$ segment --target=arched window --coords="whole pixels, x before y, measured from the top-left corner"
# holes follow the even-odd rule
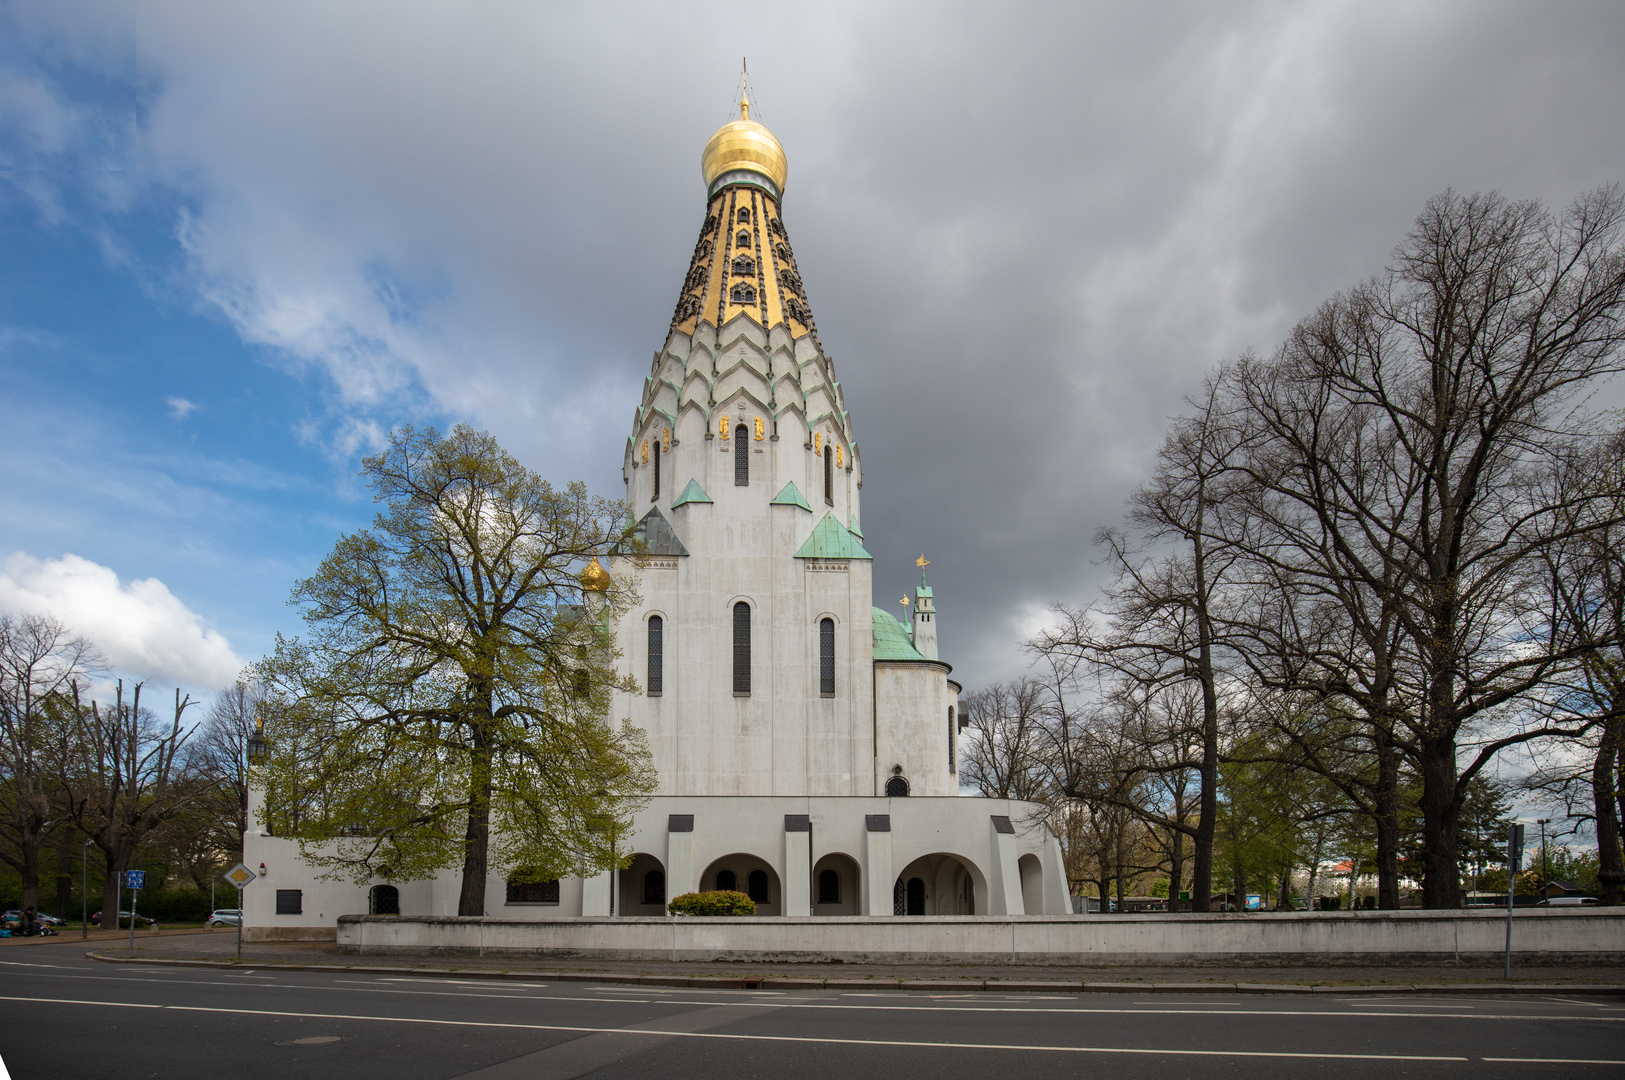
[[[653,468],[652,487],[652,500],[656,501],[660,498],[661,488],[661,480],[660,463],[661,447],[658,439],[654,441],[652,463]]]
[[[665,903],[665,883],[663,871],[657,869],[648,871],[644,876],[643,883],[643,903],[648,905]]]
[[[716,889],[720,891],[735,891],[737,887],[737,878],[733,870],[724,869],[718,872],[716,878]]]
[[[906,888],[905,882],[899,878],[894,885],[893,896],[894,916],[903,916],[907,915]]]
[[[378,885],[371,889],[369,895],[369,914],[378,915],[400,915],[398,888],[391,885]]]
[[[823,618],[820,623],[819,637],[820,663],[819,675],[821,696],[832,698],[835,694],[835,626],[833,618]]]
[[[909,795],[910,789],[908,781],[901,776],[892,776],[885,785],[885,793],[887,797],[905,797]]]
[[[755,304],[757,299],[755,286],[742,280],[732,285],[729,292],[729,298],[731,303],[748,305]]]
[[[818,885],[818,904],[840,904],[840,876],[834,869],[825,869],[819,874]]]
[[[757,869],[750,872],[747,879],[747,894],[752,900],[761,904],[770,901],[768,876],[765,871]]]
[[[749,695],[751,691],[751,609],[748,603],[741,601],[734,605],[733,614],[733,690],[736,695]]]
[[[663,618],[658,615],[651,615],[648,621],[647,636],[647,680],[646,693],[650,696],[660,696],[663,692]]]
[[[730,269],[733,275],[750,277],[756,275],[756,266],[754,258],[747,254],[740,254],[732,260]]]
[[[831,447],[827,446],[824,449],[824,497],[826,504],[833,505],[833,452]]]
[[[734,430],[734,449],[735,481],[736,486],[748,486],[750,479],[750,459],[749,430],[746,425],[740,424]]]
[[[956,774],[957,770],[956,752],[955,707],[949,706],[947,710],[948,730],[948,761],[950,774]]]
[[[742,207],[738,210],[737,219],[741,224],[748,223],[751,219],[751,213],[750,208]]]

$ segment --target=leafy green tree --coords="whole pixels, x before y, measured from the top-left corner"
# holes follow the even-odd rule
[[[598,591],[583,590],[581,565],[622,540],[623,505],[590,496],[580,482],[558,490],[505,452],[490,435],[458,425],[446,436],[409,427],[393,433],[384,452],[363,460],[362,475],[384,508],[371,529],[342,537],[312,577],[298,583],[290,601],[303,607],[309,637],[278,640],[275,652],[258,665],[269,750],[263,763],[267,825],[300,841],[302,854],[330,878],[415,880],[461,864],[460,916],[484,914],[487,876],[493,869],[538,878],[599,872],[622,860],[613,843],[655,782],[642,732],[609,719],[613,692],[639,690],[633,678],[617,671],[611,625],[637,598],[631,583],[615,577]]]

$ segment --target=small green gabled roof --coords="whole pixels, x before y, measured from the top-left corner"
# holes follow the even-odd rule
[[[874,607],[872,611],[873,657],[875,661],[891,660],[896,661],[926,661],[927,659],[914,648],[909,630],[887,611]]]
[[[683,505],[691,503],[700,503],[709,504],[714,501],[705,493],[696,480],[691,479],[679,495],[672,505],[674,509]]]
[[[864,536],[860,526],[857,515],[854,513],[848,526],[849,531],[861,540]]]
[[[872,557],[831,511],[826,514],[794,557],[820,559],[872,559]]]
[[[797,506],[806,511],[813,512],[811,508],[802,496],[793,481],[788,483],[771,502],[770,505],[790,505]]]

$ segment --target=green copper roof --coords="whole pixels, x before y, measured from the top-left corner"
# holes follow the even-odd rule
[[[916,597],[933,597],[933,592],[929,586],[922,584],[916,591]]]
[[[622,543],[615,547],[615,554],[633,555],[685,556],[689,553],[660,509],[655,506],[642,518]]]
[[[800,493],[793,481],[786,484],[777,496],[771,501],[770,505],[790,505],[797,506],[811,513],[811,508]]]
[[[850,532],[861,540],[864,535],[861,529],[857,515],[855,513],[851,519],[848,528]]]
[[[872,609],[873,659],[877,661],[889,660],[898,661],[923,661],[927,659],[914,648],[909,630],[888,612],[877,607]]]
[[[799,558],[828,559],[873,559],[857,540],[839,521],[832,512],[828,512],[815,528],[809,538],[794,557]]]
[[[708,504],[714,502],[700,486],[696,480],[691,479],[672,505],[674,509],[680,506],[691,503],[703,503]]]

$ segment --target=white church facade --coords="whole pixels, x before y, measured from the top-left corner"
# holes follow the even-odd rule
[[[788,166],[776,137],[750,117],[747,98],[739,119],[717,130],[702,155],[707,211],[664,346],[654,358],[622,458],[628,505],[638,523],[636,553],[615,554],[582,576],[590,598],[613,575],[635,576],[640,603],[615,626],[622,657],[644,692],[618,695],[612,711],[646,732],[659,783],[626,840],[633,862],[618,872],[529,886],[488,881],[487,917],[508,919],[661,916],[674,895],[722,887],[747,892],[765,916],[1063,915],[1071,910],[1060,847],[1029,803],[960,796],[958,685],[937,652],[936,607],[922,567],[909,625],[872,604],[872,563],[861,528],[862,463],[843,391],[821,346],[780,211]],[[446,915],[457,912],[458,876],[366,887],[317,880],[295,844],[252,827],[244,861],[264,877],[245,892],[245,933],[254,938],[329,935],[342,914]]]

